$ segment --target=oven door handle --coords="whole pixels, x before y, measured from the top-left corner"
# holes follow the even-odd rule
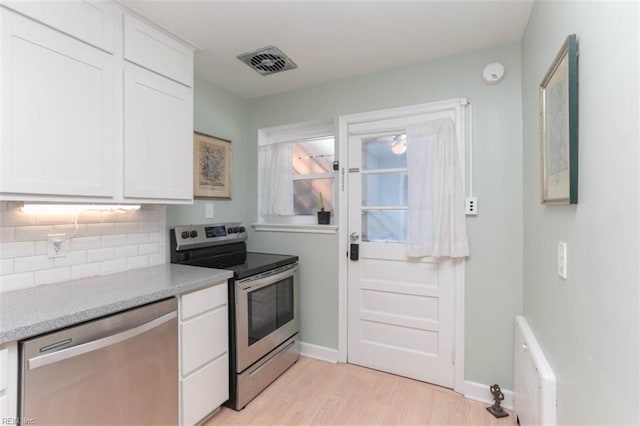
[[[243,292],[247,292],[250,290],[255,290],[272,284],[283,279],[293,275],[297,269],[298,265],[297,264],[288,265],[284,267],[276,269],[267,274],[263,274],[248,278],[237,282],[237,284]]]

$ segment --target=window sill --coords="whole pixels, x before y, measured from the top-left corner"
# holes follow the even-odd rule
[[[301,233],[326,234],[337,234],[338,227],[334,225],[297,224],[284,224],[262,223],[251,224],[255,231],[262,232],[278,232]]]

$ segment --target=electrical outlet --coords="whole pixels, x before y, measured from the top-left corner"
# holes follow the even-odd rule
[[[205,218],[210,218],[211,220],[214,216],[214,205],[211,201],[210,203],[205,203]]]
[[[558,242],[558,275],[562,278],[566,280],[567,278],[567,244],[564,242]]]
[[[465,211],[466,215],[477,215],[478,213],[478,202],[477,197],[467,197],[465,201]]]
[[[68,243],[65,239],[66,233],[62,233],[58,234],[47,234],[47,240],[48,258],[57,258],[66,256],[68,249]]]

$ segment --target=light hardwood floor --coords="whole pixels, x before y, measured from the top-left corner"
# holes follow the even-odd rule
[[[448,389],[378,371],[347,364],[334,364],[309,358],[301,357],[299,361],[240,412],[224,407],[204,425],[209,426],[226,424],[243,425],[299,424],[340,425],[354,424],[367,425],[492,425],[510,426],[515,423],[512,415],[498,420],[487,412],[485,404],[467,399]]]

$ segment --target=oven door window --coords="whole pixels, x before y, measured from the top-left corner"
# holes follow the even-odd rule
[[[265,287],[252,291],[248,293],[248,345],[252,345],[294,319],[294,310],[293,277],[289,277]]]

